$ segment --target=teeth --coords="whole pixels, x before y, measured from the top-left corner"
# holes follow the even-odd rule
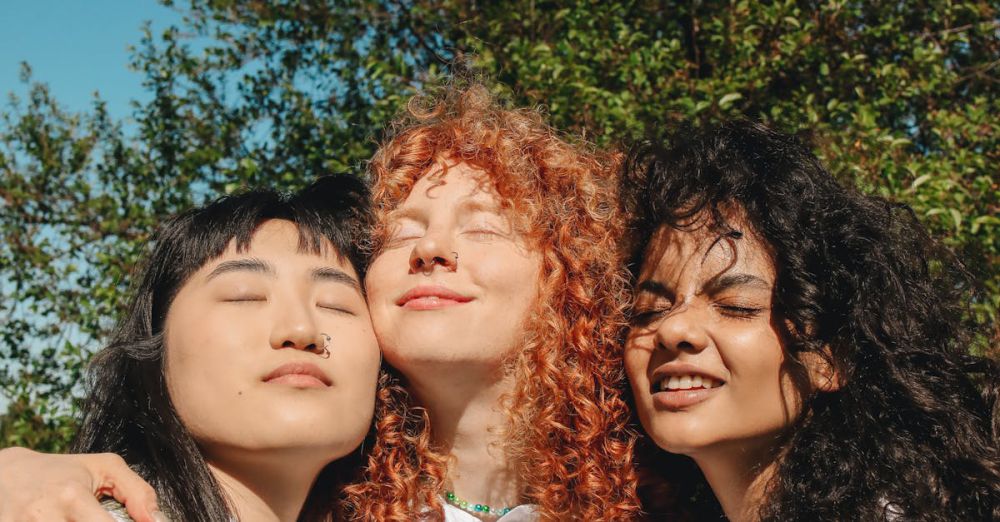
[[[662,379],[659,383],[659,391],[676,390],[701,389],[709,389],[721,386],[722,383],[711,378],[698,375],[685,375],[681,376],[672,376]]]

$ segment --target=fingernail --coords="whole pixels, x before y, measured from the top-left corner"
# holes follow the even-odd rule
[[[155,522],[170,522],[168,518],[159,510],[156,510],[151,513],[151,516]]]

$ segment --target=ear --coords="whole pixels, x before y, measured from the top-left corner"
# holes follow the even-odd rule
[[[821,352],[801,352],[798,357],[808,373],[808,377],[813,390],[827,393],[839,390],[845,383],[844,375],[836,366],[833,361],[831,350],[828,346],[824,346]]]

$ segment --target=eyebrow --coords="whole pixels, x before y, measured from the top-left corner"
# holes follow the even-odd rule
[[[387,217],[389,221],[406,219],[417,220],[420,213],[418,210],[412,207],[406,207],[402,208],[398,208],[388,213]]]
[[[502,214],[502,208],[497,205],[473,199],[467,199],[456,206],[455,214],[464,214],[480,212],[486,212],[498,214]],[[420,209],[412,207],[402,207],[390,212],[388,216],[389,220],[395,220],[408,219],[416,221],[420,220],[423,213]]]
[[[347,273],[339,269],[331,267],[323,267],[312,270],[311,277],[314,281],[326,281],[344,284],[360,292],[360,284],[356,279]]]
[[[465,213],[486,212],[498,214],[501,214],[501,209],[498,205],[473,199],[468,199],[458,205],[456,213]]]
[[[243,271],[257,273],[270,276],[276,276],[277,273],[273,265],[257,258],[242,259],[229,261],[221,263],[207,275],[207,280],[211,280],[217,277],[227,273]]]
[[[277,272],[273,265],[257,258],[228,261],[221,263],[207,276],[208,281],[223,274],[242,271],[262,274],[271,277],[277,276]],[[312,270],[309,277],[314,281],[329,281],[347,285],[356,290],[360,291],[360,285],[356,279],[342,270],[332,267],[321,267]]]
[[[715,294],[736,286],[747,286],[770,290],[772,285],[760,277],[751,274],[741,273],[725,273],[713,278],[704,285],[702,289],[702,293]]]
[[[639,283],[636,287],[636,293],[647,292],[662,296],[666,296],[670,293],[663,283],[653,280],[646,280]]]

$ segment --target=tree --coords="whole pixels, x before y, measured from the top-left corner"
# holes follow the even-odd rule
[[[470,62],[503,83],[517,104],[544,106],[555,125],[609,147],[656,135],[682,121],[699,125],[743,114],[804,134],[839,177],[907,204],[964,259],[985,290],[974,302],[976,321],[995,325],[1000,299],[1000,190],[995,173],[1000,162],[1000,123],[989,116],[1000,111],[1000,14],[991,2],[723,1],[673,2],[516,1],[501,3],[449,0],[327,2],[198,0],[176,7],[185,15],[183,24],[156,35],[144,30],[131,63],[153,99],[133,106],[134,125],[111,120],[99,99],[89,111],[67,114],[25,67],[26,100],[13,99],[0,115],[0,293],[0,388],[13,402],[0,427],[0,445],[27,444],[50,449],[62,448],[72,433],[73,393],[78,393],[85,363],[113,322],[131,270],[151,230],[166,215],[243,186],[261,184],[293,189],[319,173],[360,170],[385,126],[410,94],[457,63]]]

